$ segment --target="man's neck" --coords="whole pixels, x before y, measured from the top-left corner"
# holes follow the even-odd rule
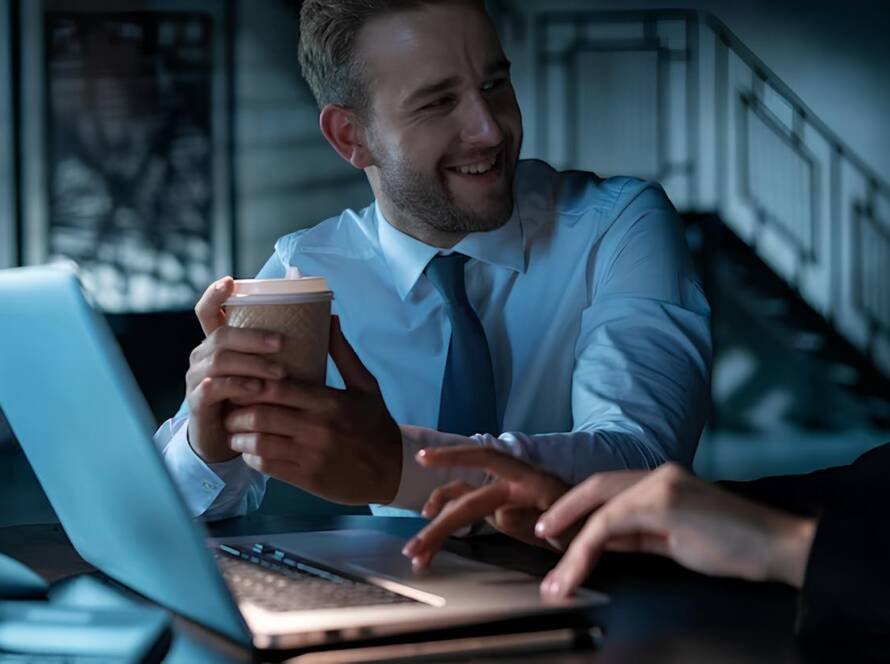
[[[399,214],[386,199],[377,198],[377,203],[385,220],[398,230],[413,238],[431,246],[446,249],[450,249],[466,236],[465,232],[452,233],[439,230],[415,220]]]

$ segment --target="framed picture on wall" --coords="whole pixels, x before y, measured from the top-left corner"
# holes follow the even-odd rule
[[[12,46],[10,20],[10,0],[0,0],[0,268],[14,266],[17,260],[17,235],[15,207],[14,151],[14,133],[12,95]]]
[[[24,130],[23,257],[27,264],[74,260],[100,308],[111,313],[189,309],[210,281],[232,270],[230,172],[229,62],[226,32],[227,3],[213,0],[126,1],[40,0],[21,4],[22,40],[22,122]]]

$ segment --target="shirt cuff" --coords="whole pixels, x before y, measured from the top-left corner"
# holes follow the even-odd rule
[[[475,487],[483,485],[487,479],[487,474],[484,470],[460,468],[426,468],[419,465],[415,459],[416,453],[423,448],[462,445],[485,445],[497,440],[492,436],[478,435],[471,437],[439,432],[431,429],[409,425],[401,425],[403,461],[399,489],[390,506],[417,511],[421,509],[434,489],[452,481],[462,481]]]
[[[192,517],[201,516],[211,506],[225,487],[225,480],[214,471],[222,470],[225,475],[225,469],[219,468],[233,462],[216,463],[213,470],[192,450],[187,438],[188,422],[184,422],[172,436],[163,451],[165,462],[176,482]],[[240,456],[232,461],[240,461]]]

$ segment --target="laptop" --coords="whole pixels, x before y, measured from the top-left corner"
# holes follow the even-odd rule
[[[443,552],[438,555],[427,574],[416,575],[400,552],[405,540],[375,530],[342,530],[209,539],[202,523],[192,519],[153,439],[153,418],[104,318],[91,307],[75,271],[68,267],[43,266],[0,270],[0,405],[68,536],[82,558],[113,579],[160,604],[243,645],[260,649],[294,649],[529,617],[578,612],[608,602],[607,596],[589,590],[565,600],[542,600],[536,578]]]

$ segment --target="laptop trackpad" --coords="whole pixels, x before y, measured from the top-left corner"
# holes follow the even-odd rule
[[[353,557],[346,565],[362,575],[378,575],[407,581],[416,580],[453,579],[470,575],[491,574],[503,575],[506,571],[494,567],[445,552],[440,552],[433,560],[429,568],[421,572],[413,571],[409,558],[399,555]]]
[[[497,567],[475,561],[447,552],[440,552],[433,560],[429,569],[421,573],[414,573],[409,559],[400,553],[406,540],[379,532],[367,530],[351,530],[347,531],[330,531],[295,534],[273,539],[273,543],[316,562],[330,564],[346,571],[351,571],[362,576],[382,576],[406,582],[433,581],[471,576],[477,581],[480,575],[515,575],[530,578],[518,573],[512,573]]]

